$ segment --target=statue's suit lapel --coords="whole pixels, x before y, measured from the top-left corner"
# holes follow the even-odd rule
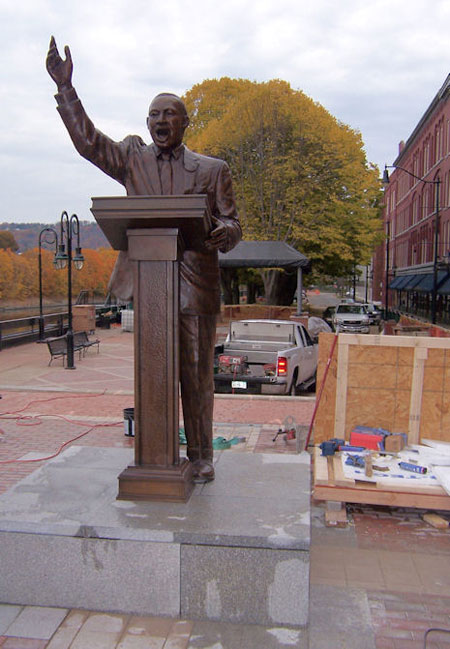
[[[184,152],[183,165],[177,164],[173,164],[173,194],[176,195],[195,193],[196,182],[197,178],[197,172],[199,165],[199,159],[197,155],[185,147]],[[135,169],[144,183],[148,195],[161,195],[162,191],[155,148],[153,144],[146,147],[135,163],[139,167]]]
[[[173,180],[173,193],[177,195],[195,193],[195,187],[199,162],[198,156],[185,147],[184,150],[184,160],[183,167],[180,165],[176,165]]]
[[[154,145],[149,145],[145,150],[140,158],[139,163],[141,167],[141,173],[146,179],[148,195],[161,195],[162,191],[156,155]]]

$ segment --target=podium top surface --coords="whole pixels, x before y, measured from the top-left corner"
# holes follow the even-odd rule
[[[93,197],[91,211],[100,227],[113,248],[117,250],[128,250],[127,230],[131,229],[160,228],[178,228],[182,237],[186,249],[200,249],[212,228],[211,215],[206,195],[200,194],[187,194],[185,195],[159,196],[130,196],[108,197]]]

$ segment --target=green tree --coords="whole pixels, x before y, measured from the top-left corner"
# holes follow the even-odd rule
[[[19,247],[14,236],[10,231],[6,230],[0,230],[0,249],[9,249],[16,253]]]
[[[224,78],[219,80],[209,80],[195,86],[185,96],[186,105],[192,116],[192,125],[186,133],[186,141],[191,148],[212,156],[223,157],[230,164],[245,239],[280,240],[289,243],[311,259],[314,277],[347,275],[355,264],[366,263],[380,237],[380,219],[378,204],[381,190],[377,169],[367,163],[360,134],[338,121],[320,105],[300,91],[293,90],[287,82],[278,80],[261,83]],[[282,271],[268,270],[263,273],[266,291],[272,301],[279,301]],[[292,298],[295,282],[283,282],[290,287],[288,301]]]

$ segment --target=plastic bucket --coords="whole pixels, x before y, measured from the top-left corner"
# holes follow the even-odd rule
[[[134,416],[134,408],[126,408],[123,410],[124,422],[124,432],[125,436],[134,437],[135,433]]]

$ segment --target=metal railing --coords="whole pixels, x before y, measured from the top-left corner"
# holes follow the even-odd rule
[[[8,320],[0,320],[0,351],[5,347],[39,340],[39,315],[32,315],[34,316]],[[43,315],[44,325],[44,337],[65,335],[68,325],[68,312],[61,312]],[[116,314],[119,309],[115,306],[105,306],[103,305],[95,307],[97,319],[106,313],[111,311]]]
[[[33,341],[39,339],[39,323],[40,319],[38,315],[27,317],[0,321],[0,350],[7,346]],[[67,312],[61,312],[59,313],[47,314],[43,316],[44,322],[44,332],[46,336],[54,336],[63,335],[64,331],[67,326]]]

